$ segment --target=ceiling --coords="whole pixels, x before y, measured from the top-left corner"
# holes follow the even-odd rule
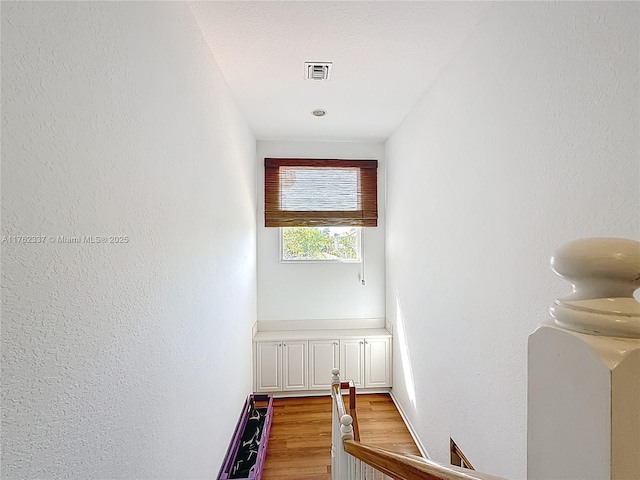
[[[193,1],[189,4],[239,106],[257,138],[261,140],[383,141],[390,135],[459,49],[489,4],[484,2],[388,1],[235,1]],[[330,81],[304,80],[304,61],[334,62]],[[314,117],[310,112],[318,107],[329,112],[323,118]]]

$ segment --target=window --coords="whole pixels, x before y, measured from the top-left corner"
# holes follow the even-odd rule
[[[359,262],[361,258],[361,228],[355,227],[282,227],[281,232],[281,262],[309,262],[320,261]]]
[[[298,159],[287,159],[265,158],[265,227],[348,227],[377,226],[377,160]]]

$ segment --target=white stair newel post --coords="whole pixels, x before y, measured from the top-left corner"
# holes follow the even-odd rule
[[[346,414],[340,418],[341,428],[340,428],[342,440],[353,440],[354,436],[353,428],[352,426],[353,420],[351,416]]]
[[[570,242],[559,247],[551,259],[551,266],[555,273],[571,283],[573,288],[570,294],[557,299],[549,309],[554,322],[543,324],[529,338],[528,367],[528,383],[527,480],[540,480],[552,478],[609,479],[625,479],[640,478],[640,354],[640,304],[633,297],[634,291],[640,287],[640,242],[626,239],[606,238],[589,238]]]
[[[339,480],[338,472],[340,471],[340,461],[341,459],[339,449],[342,449],[341,435],[340,430],[341,425],[338,418],[336,402],[334,395],[334,385],[340,385],[339,369],[332,369],[331,374],[331,395],[333,400],[332,403],[332,447],[331,445],[332,476],[333,480]]]
[[[346,414],[340,418],[340,428],[341,438],[339,451],[341,456],[340,463],[340,480],[355,480],[355,458],[344,451],[344,447],[342,441],[347,440],[354,440],[354,434],[352,425],[353,419],[350,415]]]
[[[331,382],[332,386],[337,384],[338,385],[340,384],[339,369],[335,368],[331,370]]]

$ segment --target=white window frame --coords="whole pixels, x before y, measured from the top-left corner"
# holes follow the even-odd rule
[[[362,231],[364,227],[352,227],[356,229],[356,246],[358,255],[358,259],[307,259],[284,259],[284,228],[324,228],[328,227],[331,228],[331,226],[323,226],[321,227],[279,227],[279,262],[285,264],[297,264],[295,263],[304,264],[332,264],[351,263],[355,264],[362,263],[363,251],[362,237],[363,233]]]

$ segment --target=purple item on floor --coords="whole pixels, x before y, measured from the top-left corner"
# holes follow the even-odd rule
[[[245,480],[260,480],[265,459],[273,412],[273,396],[269,394],[251,394],[247,399],[235,430],[233,438],[223,462],[221,470],[218,476],[218,480],[228,480],[232,479]]]

